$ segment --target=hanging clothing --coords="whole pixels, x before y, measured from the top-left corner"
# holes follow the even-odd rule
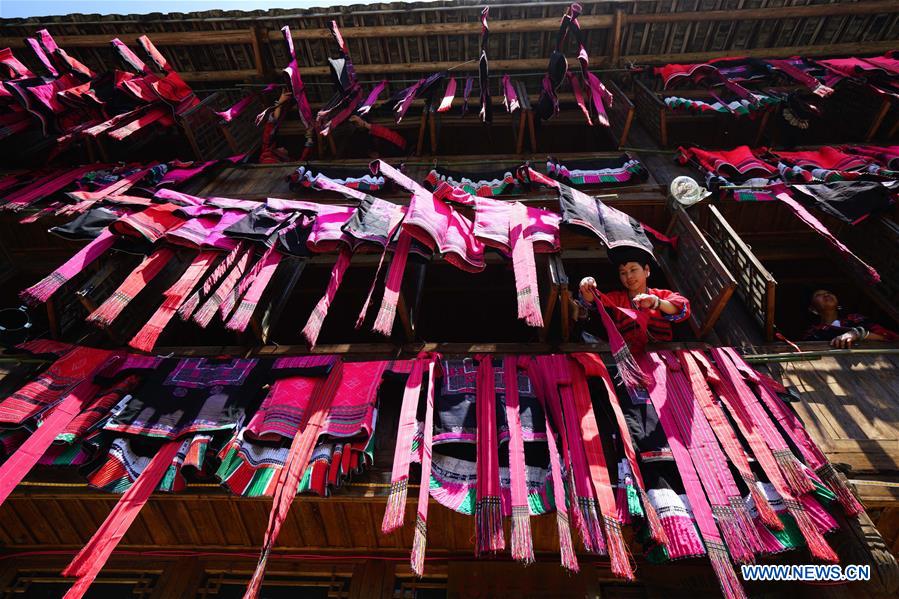
[[[484,171],[457,171],[435,166],[428,174],[423,183],[426,188],[432,192],[443,182],[462,189],[472,195],[482,197],[493,197],[504,194],[518,194],[524,191],[523,183],[517,178],[516,174],[519,167],[504,169]]]
[[[875,213],[883,210],[894,204],[899,193],[899,182],[886,183],[867,181],[848,181],[819,184],[799,185],[790,186],[793,191],[797,191],[813,201],[816,207],[846,223],[856,225]]]
[[[649,174],[640,161],[623,153],[620,157],[603,159],[567,160],[561,161],[552,157],[547,158],[547,173],[549,177],[571,186],[594,185],[612,185],[645,179]]]

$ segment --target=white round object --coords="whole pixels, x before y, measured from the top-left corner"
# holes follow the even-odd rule
[[[669,188],[671,196],[680,204],[686,206],[690,206],[702,200],[712,194],[708,190],[698,184],[693,178],[686,176],[679,176],[672,181]]]

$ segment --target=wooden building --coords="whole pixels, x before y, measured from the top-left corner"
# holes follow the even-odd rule
[[[329,102],[333,85],[327,60],[336,54],[327,23],[338,24],[364,90],[387,80],[386,98],[435,72],[450,70],[461,85],[452,111],[442,113],[418,98],[398,125],[389,110],[374,110],[369,120],[398,132],[407,150],[386,160],[419,182],[435,167],[464,171],[515,169],[526,162],[542,172],[548,155],[561,162],[629,156],[643,164],[647,177],[587,191],[651,228],[678,239],[676,249],[659,244],[653,285],[677,290],[692,301],[692,317],[662,349],[734,347],[755,367],[797,392],[793,407],[817,445],[847,478],[867,510],[857,519],[841,518],[842,529],[830,539],[843,564],[871,564],[871,582],[849,584],[745,583],[749,596],[897,596],[899,580],[899,342],[866,342],[852,349],[835,349],[825,342],[794,342],[808,325],[808,287],[833,289],[845,306],[899,330],[899,209],[895,204],[852,226],[824,212],[815,214],[833,235],[880,274],[881,283],[869,286],[857,268],[783,202],[737,202],[724,192],[687,207],[672,199],[668,186],[679,175],[703,181],[700,171],[674,161],[678,145],[725,151],[738,146],[808,149],[848,144],[899,145],[899,95],[877,93],[861,82],[839,87],[807,130],[790,126],[784,102],[743,118],[727,109],[713,113],[672,110],[666,97],[713,100],[699,83],[667,90],[652,67],[740,57],[764,59],[880,56],[899,49],[899,3],[877,0],[657,0],[583,1],[579,22],[593,69],[613,96],[608,127],[588,125],[567,82],[559,92],[560,112],[545,122],[536,113],[542,81],[568,1],[489,3],[489,59],[494,117],[489,126],[479,121],[473,94],[471,115],[458,115],[462,81],[477,76],[483,2],[448,0],[439,2],[375,4],[319,9],[136,15],[77,15],[1,21],[0,44],[36,72],[40,67],[25,40],[44,28],[73,57],[97,73],[117,65],[111,38],[132,46],[146,34],[197,96],[196,104],[176,115],[172,127],[117,139],[98,137],[68,146],[52,159],[59,164],[221,159],[246,152],[249,161],[220,164],[192,178],[178,190],[191,196],[263,201],[272,197],[347,206],[344,196],[290,184],[298,167],[365,169],[372,157],[362,133],[348,124],[314,140],[312,160],[259,165],[260,130],[252,119],[275,99],[265,88],[290,61],[279,29],[289,25],[309,103],[317,110]],[[618,283],[606,249],[597,238],[562,228],[561,252],[535,255],[544,327],[528,327],[516,317],[513,273],[508,259],[488,253],[483,273],[465,273],[443,258],[409,262],[401,289],[397,323],[390,338],[354,326],[357,309],[379,267],[379,253],[364,250],[355,255],[314,351],[298,333],[328,284],[336,254],[282,262],[271,285],[284,293],[266,295],[246,332],[234,333],[217,321],[205,328],[173,319],[153,351],[157,356],[238,356],[268,359],[314,353],[366,360],[411,359],[424,350],[456,355],[597,351],[610,360],[608,344],[580,340],[569,307],[581,279],[590,274],[609,289]],[[373,465],[327,497],[298,494],[268,562],[263,597],[605,597],[720,596],[719,586],[705,558],[656,565],[643,557],[637,540],[628,538],[638,578],[632,584],[613,577],[608,559],[580,553],[581,573],[573,575],[559,567],[555,519],[550,514],[532,518],[536,563],[523,568],[506,555],[474,559],[474,519],[433,504],[426,573],[418,578],[409,566],[415,509],[408,507],[405,528],[386,536],[380,529],[390,484],[402,392],[381,395]],[[86,597],[241,597],[252,576],[271,509],[271,497],[236,497],[214,481],[189,480],[186,490],[152,495]],[[0,505],[0,597],[61,597],[72,583],[59,573],[102,523],[119,498],[89,487],[79,469],[39,466]],[[157,308],[144,300],[131,302],[115,325],[102,330],[84,321],[140,262],[123,252],[91,267],[30,315],[33,333],[80,345],[122,349]],[[47,233],[72,215],[40,214],[31,206],[24,212],[0,211],[0,307],[18,307],[17,292],[40,280],[84,246]],[[3,175],[15,176],[40,169],[54,147],[43,132],[0,138]],[[13,392],[46,362],[13,354],[0,358],[0,396]],[[293,110],[280,125],[278,143],[297,159],[306,131]],[[557,192],[537,187],[510,196],[530,207],[560,210]],[[522,108],[511,114],[504,110],[500,76],[512,75]],[[226,124],[216,115],[244,97],[251,108]],[[562,45],[572,72],[577,72],[577,45],[570,38]],[[396,189],[377,196],[407,206],[409,193]],[[808,563],[806,552],[783,555],[783,563]],[[777,80],[764,90],[794,89]],[[169,280],[153,283],[157,298]]]

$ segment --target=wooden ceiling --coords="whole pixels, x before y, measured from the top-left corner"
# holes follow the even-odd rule
[[[25,63],[32,59],[23,39],[42,28],[48,28],[61,46],[95,70],[118,65],[108,42],[115,36],[132,45],[138,35],[147,34],[188,81],[196,85],[220,86],[242,82],[272,81],[288,60],[279,29],[288,24],[296,41],[299,58],[312,101],[323,100],[332,94],[326,59],[337,51],[325,27],[328,20],[337,19],[363,81],[390,80],[395,89],[427,72],[455,67],[459,74],[472,74],[477,68],[480,9],[485,2],[459,1],[427,3],[398,3],[305,10],[225,11],[139,15],[86,15],[0,20],[3,27],[0,48],[11,46]],[[584,1],[581,20],[593,69],[611,69],[632,65],[703,61],[724,56],[760,56],[873,54],[895,49],[899,33],[899,3],[881,0],[850,2],[810,0],[644,0]],[[492,73],[515,72],[538,83],[555,42],[559,21],[568,1],[497,3],[491,7],[489,54]],[[571,39],[566,53],[573,61],[576,51]]]

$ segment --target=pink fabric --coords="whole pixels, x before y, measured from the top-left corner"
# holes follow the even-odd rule
[[[481,272],[484,268],[484,244],[475,237],[472,222],[463,215],[453,209],[445,202],[437,199],[420,185],[381,160],[372,162],[372,172],[380,172],[413,194],[403,227],[416,239],[432,249],[436,247],[438,251],[445,255],[446,260],[458,268],[470,272]]]
[[[363,103],[357,110],[357,114],[364,115],[369,112],[387,85],[387,81],[385,80],[377,84],[371,91]]]
[[[442,181],[433,192],[433,196],[439,200],[475,207],[473,231],[476,237],[485,244],[501,251],[508,257],[512,252],[509,231],[513,209],[518,203],[471,195],[459,188]],[[527,223],[524,230],[524,236],[534,244],[534,251],[540,253],[554,253],[560,251],[560,216],[552,211],[534,207],[525,206]]]
[[[80,383],[58,404],[54,407],[51,413],[17,450],[0,467],[0,505],[2,505],[14,489],[24,478],[51,445],[59,433],[63,432],[65,428],[81,411],[100,389],[94,384],[91,378],[87,378]],[[92,350],[102,356],[110,357],[112,352],[102,352],[102,350]]]
[[[449,111],[451,107],[456,93],[457,85],[456,79],[453,76],[448,82],[442,99],[437,110],[438,114]]]
[[[305,87],[300,74],[300,70],[289,26],[283,26],[281,31],[285,41],[288,52],[289,64],[282,70],[287,76],[292,90],[294,99],[297,104],[298,112],[302,122],[306,128],[312,127],[314,122],[313,114],[305,93]]]
[[[330,305],[340,286],[344,275],[351,261],[352,253],[348,247],[342,247],[332,271],[325,293],[314,308],[302,332],[304,337],[311,347],[315,346],[319,334],[329,310]]]
[[[814,230],[830,244],[833,248],[847,259],[859,267],[866,276],[869,284],[875,284],[880,282],[880,276],[876,269],[866,263],[831,233],[823,223],[803,206],[794,200],[783,185],[772,188],[777,198],[789,206],[797,217]]]
[[[37,284],[24,290],[19,294],[22,301],[32,307],[46,301],[63,285],[93,262],[113,246],[116,238],[110,230],[106,229],[96,238],[84,247],[65,263]]]
[[[313,252],[335,252],[343,246],[355,249],[356,242],[352,237],[343,232],[342,227],[355,211],[353,206],[339,206],[317,205],[317,213],[312,225],[310,234],[306,245]]]
[[[179,439],[163,445],[157,452],[135,482],[122,496],[95,534],[76,556],[63,572],[63,576],[76,576],[79,578],[66,594],[64,599],[80,599],[84,595],[139,513],[141,509],[156,488],[175,458],[182,444]]]

